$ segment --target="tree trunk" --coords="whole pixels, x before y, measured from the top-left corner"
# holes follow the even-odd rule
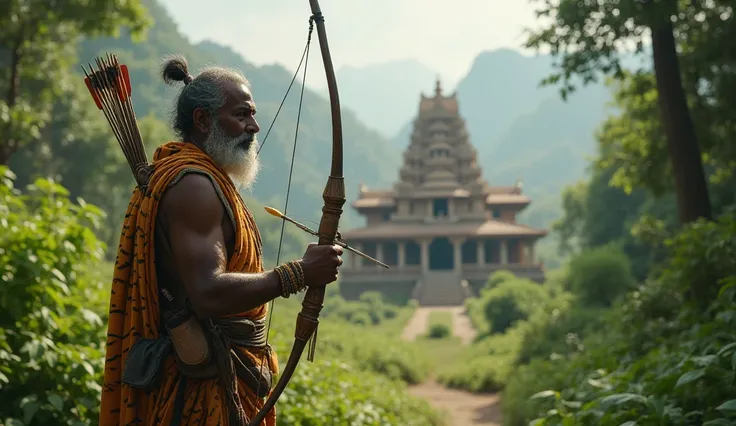
[[[8,89],[5,100],[8,107],[12,109],[17,104],[17,99],[20,89],[20,65],[22,57],[22,47],[25,35],[25,25],[21,25],[18,34],[11,51],[10,76]],[[0,140],[0,165],[8,165],[10,157],[17,148],[17,142],[11,136],[6,139]],[[12,135],[12,128],[13,124],[12,121],[7,124],[9,128],[4,129],[6,134]]]
[[[669,19],[652,28],[652,37],[653,57],[661,118],[664,127],[674,180],[680,222],[684,224],[694,221],[699,218],[712,219],[712,214],[707,185],[698,142],[682,82],[672,23]]]

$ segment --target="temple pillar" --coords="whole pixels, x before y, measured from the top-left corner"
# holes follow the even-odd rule
[[[477,240],[476,242],[477,260],[477,264],[482,267],[486,265],[485,241],[483,240]]]
[[[377,242],[376,245],[376,259],[384,263],[385,263],[383,251],[383,247],[384,243],[382,242]],[[375,268],[379,268],[380,266],[379,265],[374,263]]]
[[[462,272],[462,245],[466,238],[456,238],[451,240],[453,244],[454,262],[454,272]]]
[[[535,262],[535,251],[534,242],[529,240],[527,248],[528,247],[527,261],[528,263],[533,265]]]
[[[429,247],[431,243],[431,239],[422,239],[416,242],[420,243],[421,253],[421,270],[423,274],[429,272]]]
[[[400,268],[404,268],[405,266],[405,242],[401,241],[400,240],[397,244],[398,256],[398,267]]]
[[[357,270],[358,270],[362,269],[363,263],[363,258],[355,254],[351,253],[352,261],[352,267]],[[353,247],[359,251],[363,251],[363,248],[361,243],[355,243]]]
[[[518,240],[517,250],[518,252],[518,263],[520,264],[524,264],[526,263],[525,254],[525,245],[523,240]]]
[[[500,263],[504,265],[508,263],[508,247],[507,240],[503,239],[505,240],[501,240],[500,245]]]

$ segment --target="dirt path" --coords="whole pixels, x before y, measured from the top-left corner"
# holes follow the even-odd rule
[[[450,421],[449,426],[501,426],[501,416],[500,397],[495,394],[473,394],[462,391],[448,389],[434,382],[427,382],[410,388],[410,393],[414,395],[425,399],[436,408],[446,412]]]
[[[469,318],[465,315],[463,307],[458,307],[454,306],[448,307],[436,307],[419,307],[404,329],[402,337],[406,340],[411,341],[415,340],[418,336],[427,332],[429,314],[433,311],[448,311],[452,313],[453,319],[453,334],[461,339],[464,344],[469,344],[477,334],[473,328]]]
[[[449,426],[501,426],[501,418],[500,397],[495,394],[475,394],[446,388],[432,380],[411,387],[410,392],[414,395],[425,399],[436,408],[446,412],[450,421]],[[461,339],[464,344],[469,344],[476,335],[469,318],[465,315],[463,307],[419,307],[405,327],[402,337],[406,340],[412,341],[427,331],[429,314],[433,311],[451,311],[453,315],[453,334]]]

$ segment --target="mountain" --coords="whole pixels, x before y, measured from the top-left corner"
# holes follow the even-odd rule
[[[559,96],[553,95],[542,101],[533,111],[519,115],[480,161],[488,169],[486,175],[490,181],[499,184],[511,184],[518,178],[523,178],[525,185],[546,190],[552,190],[577,179],[583,174],[591,156],[595,153],[594,132],[611,112],[605,107],[610,95],[607,88],[600,86],[592,86],[572,95],[564,102]]]
[[[484,158],[499,141],[513,122],[521,115],[529,113],[537,109],[542,100],[554,94],[554,88],[541,88],[538,83],[552,71],[552,60],[547,56],[524,56],[518,52],[508,49],[500,49],[482,53],[477,56],[468,73],[459,83],[456,89],[460,103],[461,113],[466,120],[469,133],[480,158]]]
[[[155,23],[144,42],[134,43],[126,31],[116,38],[109,37],[83,40],[78,57],[85,63],[105,52],[115,53],[129,66],[136,112],[139,117],[152,114],[162,119],[169,119],[174,99],[181,87],[171,87],[164,84],[159,75],[161,57],[176,53],[184,54],[190,64],[190,71],[195,77],[201,67],[211,64],[229,66],[242,71],[251,82],[262,129],[259,138],[262,142],[293,76],[281,65],[255,66],[231,49],[212,42],[190,43],[180,32],[165,8],[156,0],[144,0]],[[331,119],[329,101],[312,90],[305,88],[298,133],[296,157],[291,185],[288,213],[306,221],[319,219],[323,202],[321,195],[329,173],[332,148]],[[348,205],[356,196],[359,182],[372,186],[390,186],[399,164],[399,152],[391,146],[382,135],[364,125],[350,109],[343,107],[344,171],[348,201],[345,208],[343,226],[348,227],[357,216]],[[261,153],[262,171],[251,195],[261,202],[271,204],[283,211],[295,134],[301,85],[295,82]],[[153,141],[156,146],[166,141]]]
[[[341,99],[341,103],[355,111],[362,122],[386,136],[391,136],[397,133],[402,126],[415,114],[419,98],[419,93],[433,90],[438,73],[427,66],[415,60],[402,60],[360,67],[343,67],[337,73],[336,77],[338,81]]]

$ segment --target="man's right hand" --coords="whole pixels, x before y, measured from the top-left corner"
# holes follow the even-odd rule
[[[314,287],[324,286],[337,280],[339,266],[343,263],[341,255],[343,254],[343,248],[338,245],[319,245],[316,243],[310,243],[302,259],[302,268],[305,280],[307,286],[316,286]]]

